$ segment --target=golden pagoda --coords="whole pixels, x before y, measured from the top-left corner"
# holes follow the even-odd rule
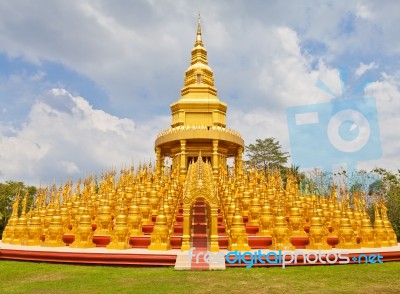
[[[217,96],[217,90],[214,85],[214,77],[212,69],[208,64],[207,53],[203,43],[199,15],[196,39],[191,54],[191,60],[190,65],[185,74],[184,85],[181,91],[181,97],[175,102],[170,105],[172,116],[172,121],[171,128],[159,134],[155,142],[156,161],[157,167],[162,167],[164,157],[171,157],[175,165],[179,166],[181,176],[185,175],[190,162],[196,161],[200,150],[203,158],[202,159],[211,163],[213,169],[213,173],[216,174],[220,163],[225,163],[228,157],[234,157],[236,166],[240,168],[244,147],[244,142],[239,133],[226,128],[226,118],[227,104],[221,101]]]
[[[364,202],[360,202],[361,197],[354,194],[354,203],[350,202],[348,192],[340,189],[339,196],[333,184],[331,198],[299,188],[296,178],[288,175],[285,182],[278,170],[265,172],[254,167],[244,166],[242,162],[244,143],[239,133],[226,128],[226,117],[227,105],[218,99],[212,70],[208,65],[207,52],[203,44],[199,17],[196,37],[190,65],[186,72],[180,99],[171,104],[172,121],[171,128],[160,133],[155,142],[156,164],[142,164],[136,167],[122,169],[118,179],[115,170],[102,174],[100,182],[96,177],[89,176],[82,182],[80,178],[73,192],[73,183],[69,182],[57,192],[56,186],[39,190],[28,218],[26,211],[26,198],[23,202],[17,193],[12,208],[12,215],[3,233],[2,244],[27,246],[62,247],[68,246],[86,250],[96,246],[110,249],[127,250],[131,248],[145,248],[151,250],[179,249],[186,251],[199,245],[205,250],[216,252],[222,249],[245,251],[252,249],[293,250],[297,248],[321,249],[397,246],[396,236],[387,215],[387,208],[383,202],[375,200],[375,220],[372,228]],[[234,172],[228,170],[226,162],[229,157],[235,158]],[[172,167],[164,168],[166,157],[172,158]]]

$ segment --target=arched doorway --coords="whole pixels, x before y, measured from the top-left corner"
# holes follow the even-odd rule
[[[190,165],[188,170],[183,193],[183,233],[181,250],[187,250],[191,249],[193,217],[193,206],[197,199],[203,199],[207,206],[208,239],[210,243],[209,248],[210,251],[215,252],[219,251],[218,234],[218,214],[219,202],[214,187],[212,168],[209,163],[204,163],[200,156],[198,160]]]

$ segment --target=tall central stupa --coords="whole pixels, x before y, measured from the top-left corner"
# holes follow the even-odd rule
[[[184,85],[181,91],[181,97],[176,101],[170,105],[172,116],[172,121],[171,128],[158,134],[155,144],[155,149],[158,167],[162,167],[165,157],[171,157],[174,166],[179,165],[180,175],[185,175],[190,162],[195,162],[200,153],[204,161],[210,161],[215,175],[220,164],[225,164],[228,157],[234,157],[236,167],[240,167],[244,148],[244,142],[239,133],[226,128],[226,118],[227,104],[221,101],[217,96],[217,90],[214,85],[214,78],[213,71],[208,64],[207,53],[203,43],[199,18],[195,43],[191,53],[191,60],[190,65],[185,74]]]

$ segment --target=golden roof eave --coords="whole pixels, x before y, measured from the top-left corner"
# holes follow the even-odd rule
[[[158,134],[157,138],[155,142],[155,147],[168,143],[175,141],[182,140],[210,139],[215,139],[224,141],[238,145],[238,147],[244,147],[244,141],[241,137],[239,133],[233,130],[228,129],[220,127],[215,127],[193,126],[190,127],[186,126],[184,127],[178,127],[169,129]]]

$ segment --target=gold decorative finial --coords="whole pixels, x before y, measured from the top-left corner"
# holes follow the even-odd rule
[[[198,25],[197,32],[196,41],[195,45],[199,45],[203,46],[202,42],[201,31],[201,27],[200,20],[201,18],[200,13],[199,11],[198,18]]]
[[[201,21],[200,23],[201,18],[200,11],[198,14],[198,29],[197,34],[201,34],[201,27],[200,25]]]

